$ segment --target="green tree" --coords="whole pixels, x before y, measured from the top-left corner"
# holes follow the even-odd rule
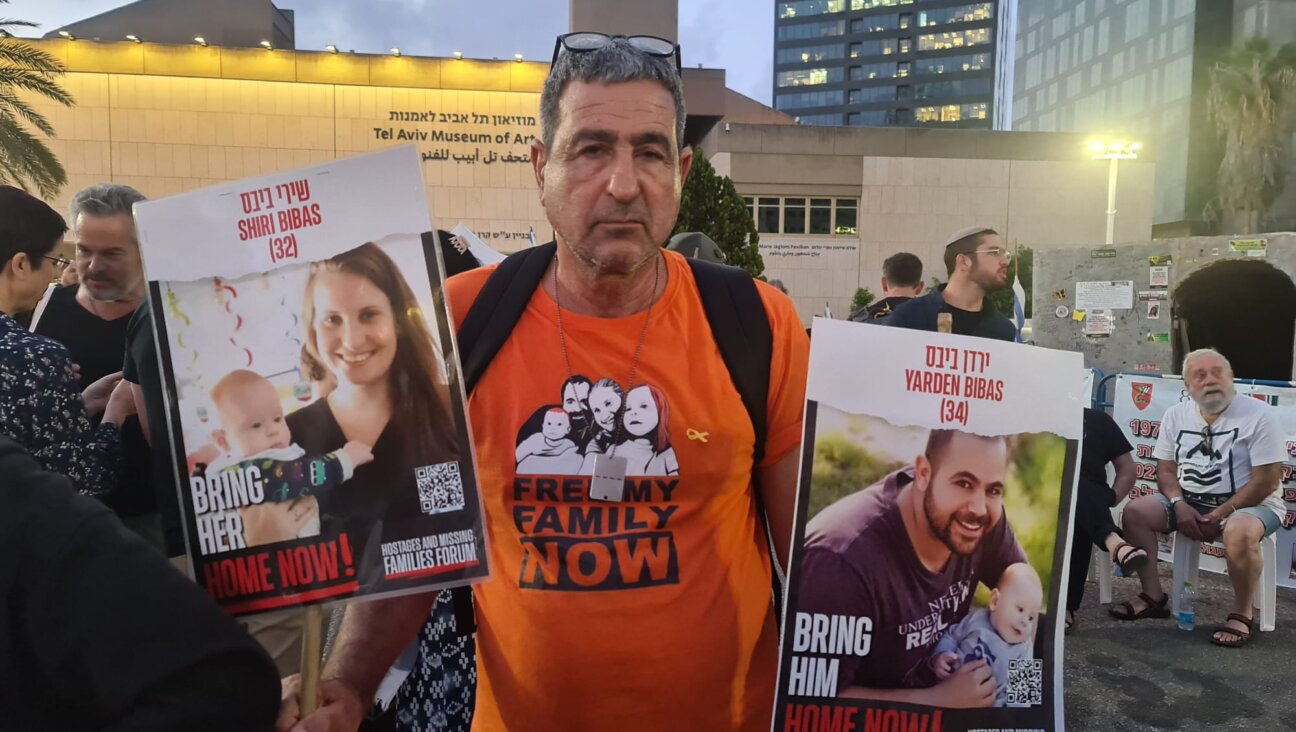
[[[28,125],[48,137],[54,137],[54,126],[19,93],[30,92],[67,106],[74,104],[73,98],[54,80],[64,72],[62,65],[52,56],[12,36],[12,29],[35,27],[35,23],[0,17],[0,138],[0,181],[28,190],[32,185],[43,198],[53,198],[66,182],[66,172],[44,141],[28,129]],[[5,5],[10,0],[0,0]]]
[[[1217,198],[1207,206],[1206,216],[1213,219],[1222,214],[1236,219],[1243,234],[1260,231],[1262,217],[1283,189],[1282,165],[1285,155],[1286,107],[1296,89],[1296,44],[1288,43],[1274,54],[1267,39],[1254,37],[1241,47],[1232,49],[1210,69],[1210,85],[1206,99],[1208,116],[1224,142],[1224,151],[1217,175]]]
[[[1014,274],[1019,276],[1025,294],[1024,313],[1025,318],[1032,318],[1032,312],[1033,251],[1030,247],[1020,247],[1014,254],[1013,262],[1009,267],[1007,287],[992,293],[988,295],[988,299],[996,309],[1010,319],[1014,319],[1012,285]]]
[[[859,288],[854,295],[850,311],[852,315],[867,307],[876,299],[874,294],[868,288]]]
[[[759,237],[751,213],[729,177],[718,175],[699,147],[694,147],[692,167],[683,187],[679,216],[673,233],[700,232],[710,237],[724,251],[726,263],[747,270],[754,278],[763,275],[764,265],[758,247]]]

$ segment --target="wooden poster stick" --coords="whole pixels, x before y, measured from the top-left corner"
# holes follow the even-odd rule
[[[301,692],[300,717],[304,718],[318,707],[318,687],[320,679],[322,661],[321,656],[322,610],[321,605],[310,605],[305,610],[305,621],[302,633]]]

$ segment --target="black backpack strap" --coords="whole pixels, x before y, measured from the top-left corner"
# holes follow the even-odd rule
[[[752,276],[739,268],[688,258],[713,336],[733,382],[748,412],[755,433],[754,462],[758,464],[763,459],[767,432],[767,406],[770,378],[770,365],[773,353],[773,337],[763,303]]]
[[[758,515],[763,524],[773,566],[771,589],[776,618],[781,620],[783,588],[772,531],[759,483],[755,478],[755,470],[763,458],[767,434],[767,405],[773,349],[773,337],[764,305],[754,280],[747,272],[739,268],[688,258],[712,334],[728,371],[749,415],[755,436],[753,448],[753,476],[754,496]]]
[[[541,246],[524,249],[507,257],[490,275],[467,313],[457,334],[465,394],[471,394],[483,374],[516,325],[554,256],[556,244],[552,242]],[[451,589],[457,633],[466,636],[476,632],[471,586]]]
[[[462,365],[464,392],[470,394],[520,318],[555,254],[557,243],[551,242],[544,245],[524,249],[507,257],[490,276],[467,313],[456,336]]]

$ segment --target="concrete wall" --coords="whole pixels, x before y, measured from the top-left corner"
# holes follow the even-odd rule
[[[80,38],[120,42],[130,33],[148,42],[190,44],[195,36],[202,36],[210,45],[257,47],[263,39],[290,49],[293,45],[293,26],[269,0],[139,0],[63,27]],[[46,36],[55,39],[58,28]]]
[[[970,225],[994,227],[1009,245],[1041,250],[1103,245],[1106,228],[1107,162],[1089,159],[1083,136],[1041,133],[1012,133],[970,130],[748,126],[735,124],[729,130],[715,129],[702,144],[719,172],[730,176],[742,195],[859,197],[858,236],[760,235],[767,276],[784,280],[804,320],[823,313],[826,301],[835,316],[845,316],[856,290],[864,286],[880,297],[881,266],[886,257],[903,250],[922,257],[926,278],[946,278],[942,250],[951,233]],[[1142,160],[1120,164],[1115,241],[1139,241],[1151,238],[1154,162]]]
[[[1075,283],[1081,281],[1133,280],[1135,292],[1151,290],[1148,256],[1170,255],[1174,262],[1170,265],[1168,290],[1172,297],[1177,285],[1194,272],[1219,261],[1246,258],[1244,254],[1230,252],[1228,236],[1155,240],[1116,247],[1117,256],[1113,258],[1094,258],[1092,247],[1075,247],[1042,251],[1035,256],[1032,327],[1036,344],[1046,347],[1084,352],[1087,366],[1100,368],[1107,373],[1142,370],[1143,365],[1153,365],[1155,371],[1166,373],[1177,371],[1173,359],[1172,342],[1149,340],[1149,335],[1160,332],[1169,333],[1172,326],[1170,299],[1163,303],[1160,320],[1149,320],[1143,303],[1135,302],[1135,309],[1115,311],[1113,332],[1107,336],[1085,336],[1082,323],[1073,319],[1071,313],[1075,304]],[[1266,238],[1268,243],[1266,261],[1289,275],[1296,272],[1296,234],[1267,234],[1249,238]],[[1054,315],[1058,306],[1065,306],[1069,311],[1060,318]],[[1248,313],[1238,312],[1239,319],[1248,317]]]
[[[678,2],[674,0],[638,0],[634,2],[610,2],[606,0],[572,0],[569,4],[569,30],[574,31],[595,31],[611,34],[634,35],[652,35],[678,41]]]

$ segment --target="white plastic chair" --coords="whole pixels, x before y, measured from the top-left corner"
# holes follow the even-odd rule
[[[1271,534],[1260,543],[1263,567],[1253,602],[1259,609],[1259,630],[1267,632],[1275,629],[1277,575],[1278,568],[1276,542],[1276,534]],[[1187,580],[1197,584],[1201,552],[1199,542],[1186,538],[1181,534],[1176,536],[1174,544],[1173,577],[1171,588],[1172,611],[1176,616],[1178,612],[1179,590]]]
[[[1112,592],[1115,567],[1108,554],[1094,545],[1091,551],[1091,559],[1088,574],[1088,578],[1096,577],[1099,588],[1099,594],[1100,604],[1107,605],[1112,603]],[[1128,496],[1110,509],[1116,526],[1121,526],[1123,508],[1129,501]]]
[[[1112,602],[1114,566],[1110,559],[1108,554],[1093,545],[1089,573],[1090,578],[1096,574],[1096,579],[1098,584],[1100,604],[1107,605]]]

